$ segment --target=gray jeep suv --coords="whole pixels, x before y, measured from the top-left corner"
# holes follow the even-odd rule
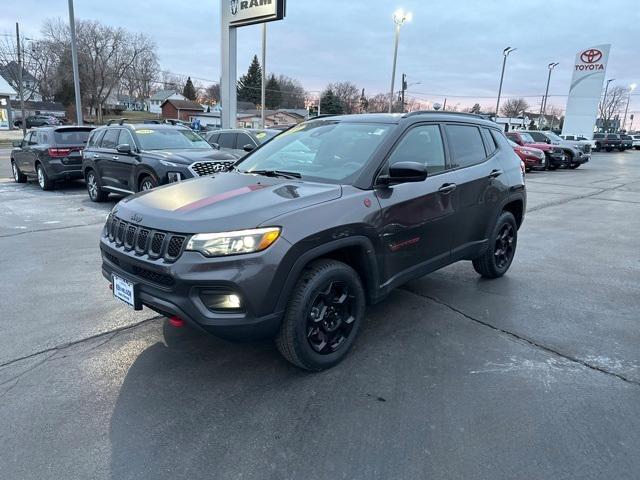
[[[146,306],[172,319],[177,325],[185,321],[221,337],[243,340],[269,335],[275,337],[278,348],[287,360],[305,369],[320,370],[335,365],[348,353],[362,324],[367,303],[379,302],[395,287],[457,261],[471,260],[476,271],[486,278],[498,278],[508,270],[516,250],[518,230],[523,221],[526,199],[523,167],[498,125],[471,114],[415,112],[403,115],[375,114],[322,117],[302,123],[252,151],[231,171],[171,184],[125,198],[110,213],[100,241],[103,275],[111,283],[114,295],[136,310]]]

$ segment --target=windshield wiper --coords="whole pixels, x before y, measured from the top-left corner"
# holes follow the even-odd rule
[[[280,170],[254,170],[250,171],[245,171],[241,173],[248,173],[262,175],[270,177],[274,177],[293,178],[297,179],[301,178],[301,174],[297,172],[284,171]]]

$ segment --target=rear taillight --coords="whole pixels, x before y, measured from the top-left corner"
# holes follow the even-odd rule
[[[58,158],[59,157],[65,157],[67,156],[71,153],[72,149],[68,148],[49,148],[48,151],[49,156]]]

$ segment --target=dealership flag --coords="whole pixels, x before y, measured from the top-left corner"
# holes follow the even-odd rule
[[[570,135],[581,135],[591,139],[593,135],[597,114],[598,106],[602,93],[603,84],[605,77],[608,58],[611,45],[606,44],[587,48],[577,53],[567,103],[562,133]]]

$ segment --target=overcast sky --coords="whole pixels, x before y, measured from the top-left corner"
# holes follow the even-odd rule
[[[615,84],[626,85],[640,81],[640,10],[637,0],[547,0],[543,1],[399,0],[288,0],[286,20],[268,24],[268,52],[267,71],[298,78],[309,91],[319,90],[332,81],[351,81],[371,94],[389,90],[393,43],[392,12],[399,6],[413,12],[414,20],[402,28],[398,60],[398,79],[402,71],[408,75],[409,83],[421,82],[409,87],[409,95],[430,101],[467,104],[477,101],[488,106],[495,103],[503,50],[508,45],[519,49],[509,57],[504,87],[504,96],[527,96],[529,103],[538,105],[546,83],[548,62],[560,62],[552,77],[550,102],[564,108],[576,52],[586,47],[606,43],[613,44],[606,78],[616,78]],[[95,20],[148,34],[156,41],[162,69],[202,79],[218,80],[220,72],[219,0],[200,0],[189,2],[182,0],[75,0],[76,18]],[[1,0],[0,33],[12,33],[18,20],[26,36],[37,36],[42,22],[48,18],[67,18],[67,0]],[[253,54],[260,54],[260,26],[240,28],[238,35],[238,74],[244,74]],[[631,110],[640,113],[640,95],[632,99]]]

